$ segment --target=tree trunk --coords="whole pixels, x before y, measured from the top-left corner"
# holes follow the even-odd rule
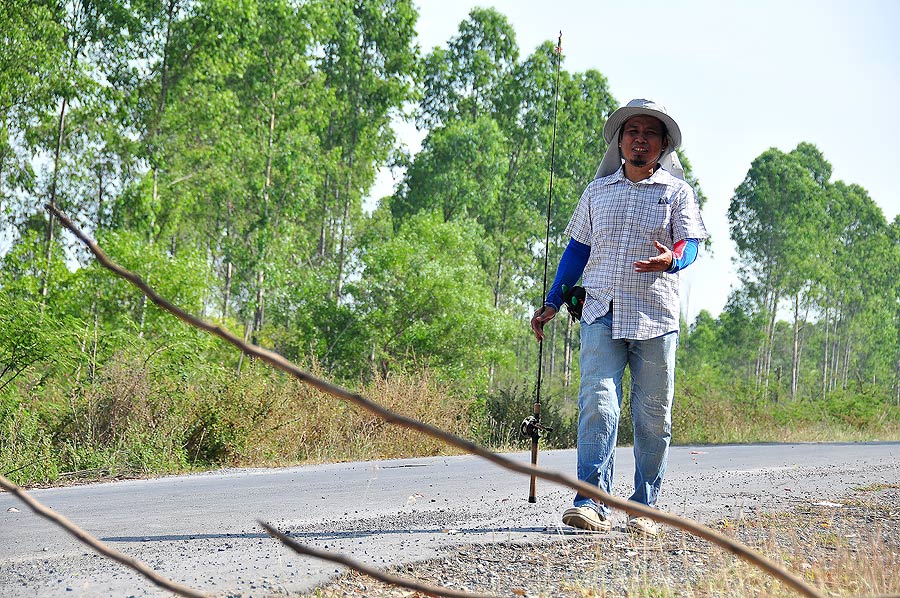
[[[276,111],[277,93],[273,87],[270,98],[271,104],[269,118],[266,154],[265,179],[263,194],[264,196],[264,211],[267,215],[269,198],[271,188],[272,172],[272,156],[274,148],[274,133],[276,122]]]
[[[800,292],[798,291],[794,297],[794,313],[793,332],[792,353],[791,376],[790,399],[792,401],[796,400],[798,387],[799,371],[800,343],[800,321],[799,316]]]
[[[317,251],[317,255],[323,262],[326,255],[326,237],[328,225],[328,202],[330,193],[331,181],[331,173],[329,169],[330,162],[325,162],[322,189],[322,206],[321,221]],[[329,122],[323,145],[326,150],[331,150],[334,146],[334,137],[335,117],[333,111],[329,118]]]
[[[838,379],[840,375],[840,369],[838,368],[841,351],[841,323],[843,319],[843,310],[836,307],[834,317],[834,324],[832,325],[831,332],[832,339],[831,344],[831,355],[829,358],[829,368],[831,371],[828,381],[828,391],[830,392],[837,388]]]
[[[262,208],[262,220],[265,226],[269,226],[269,208],[272,179],[272,169],[274,145],[274,134],[276,123],[276,111],[277,93],[273,85],[270,96],[270,106],[267,139]],[[264,270],[267,251],[265,247],[261,247],[257,260],[255,307],[251,333],[251,343],[258,346],[260,339],[259,334],[263,325],[264,318],[265,282]]]
[[[167,19],[165,39],[163,50],[162,63],[160,73],[160,91],[157,106],[157,135],[160,131],[160,124],[167,102],[167,97],[169,80],[168,80],[170,61],[169,51],[171,40],[172,27],[179,0],[170,0],[167,9]]]
[[[98,187],[96,221],[95,223],[96,231],[99,231],[101,227],[103,204],[103,164],[101,163],[97,165]]]
[[[169,82],[169,74],[171,63],[170,50],[173,24],[178,6],[180,0],[170,0],[166,10],[167,16],[165,36],[165,40],[162,51],[162,58],[160,72],[160,87],[157,101],[154,127],[151,132],[151,146],[157,145],[154,140],[162,134],[161,123],[166,108]],[[159,165],[155,151],[150,155],[152,178],[152,205],[155,209],[159,204]],[[155,221],[155,213],[152,217],[150,233],[152,235],[152,226]]]
[[[836,390],[841,378],[841,369],[840,364],[843,351],[843,345],[842,330],[844,327],[844,310],[842,305],[835,315],[835,319],[833,331],[834,342],[832,350],[831,365],[830,391]]]
[[[261,266],[257,273],[256,309],[255,309],[251,336],[253,344],[258,346],[259,342],[259,333],[263,325],[264,313],[264,300],[265,296],[264,289],[264,272]]]
[[[158,239],[158,235],[154,235],[153,230],[155,227],[157,213],[157,209],[159,197],[159,184],[158,186],[159,171],[158,166],[154,166],[152,172],[152,198],[150,212],[150,225],[147,234],[148,239]],[[160,229],[159,234],[163,233]]]
[[[757,349],[757,355],[754,367],[755,389],[758,395],[760,391],[762,384],[763,357],[765,352],[765,339],[760,343]]]
[[[96,376],[97,358],[97,353],[99,338],[99,307],[96,307],[93,311],[93,335],[91,351],[90,372],[90,380],[94,380]],[[96,300],[100,297],[95,297],[95,306],[96,304]]]
[[[249,322],[245,322],[244,327],[243,341],[246,343],[250,337],[251,333],[252,326]],[[245,356],[245,352],[241,351],[239,359],[236,368],[236,374],[239,375],[242,369],[242,364]]]
[[[348,168],[343,210],[343,215],[341,220],[337,270],[335,289],[335,301],[339,304],[342,296],[343,276],[346,237],[348,226],[350,205],[352,194],[352,181],[354,157],[352,151],[348,158]],[[355,145],[355,132],[352,138]]]
[[[838,365],[839,365],[839,357],[841,353],[841,340],[839,336],[837,322],[835,322],[835,327],[833,333],[834,339],[832,347],[830,368],[831,372],[828,391],[833,391],[837,388],[840,372]]]
[[[50,196],[50,205],[56,206],[59,165],[61,157],[65,126],[65,117],[67,105],[67,99],[63,97],[58,120],[57,141],[54,158],[54,167],[51,185]],[[41,282],[41,311],[44,309],[48,292],[52,252],[54,237],[55,217],[51,211],[49,215],[46,237],[45,267]]]
[[[330,174],[326,171],[323,182],[322,199],[322,213],[317,252],[318,256],[323,262],[326,254],[326,232],[328,217],[328,199],[330,179]]]
[[[766,336],[766,346],[764,358],[764,365],[762,374],[763,378],[763,386],[764,394],[768,394],[769,386],[769,380],[771,369],[771,361],[774,342],[774,336],[777,311],[778,297],[777,291],[771,290],[771,299],[768,306],[770,313]]]
[[[230,297],[230,293],[233,274],[233,265],[231,261],[228,261],[226,267],[224,293],[222,308],[222,316],[223,320],[227,319]]]
[[[823,350],[822,373],[822,399],[824,400],[827,394],[828,378],[829,368],[828,370],[829,348],[829,312],[827,302],[826,304],[824,315],[824,337]]]
[[[516,371],[521,371],[521,338],[517,334],[515,341],[515,347]]]
[[[555,372],[556,360],[556,343],[555,339],[558,326],[553,325],[551,328],[549,352],[550,354],[549,365],[548,382],[553,376]]]
[[[146,318],[147,300],[147,296],[144,294],[142,294],[139,301],[139,332],[138,337],[143,339]],[[151,280],[148,275],[146,282],[149,286],[151,284]]]
[[[848,334],[847,344],[846,342],[845,350],[843,368],[843,377],[842,387],[845,391],[847,389],[849,382],[849,370],[851,350],[851,341]]]
[[[503,243],[502,239],[499,243],[498,252],[494,289],[494,298],[493,305],[495,310],[498,310],[500,305],[500,294],[503,259]],[[501,235],[504,234],[501,228]]]
[[[89,327],[85,329],[85,333],[81,340],[80,350],[81,356],[78,362],[74,377],[76,386],[80,386],[81,384],[82,361],[87,358],[87,346],[90,329]],[[95,312],[97,309],[97,297],[91,302],[90,313],[92,320],[95,316]]]

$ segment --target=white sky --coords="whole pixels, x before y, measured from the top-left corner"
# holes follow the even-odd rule
[[[595,68],[606,76],[614,97],[622,104],[638,96],[660,101],[679,123],[684,139],[683,146],[708,200],[703,217],[713,239],[712,253],[704,252],[682,276],[682,305],[690,321],[703,308],[718,316],[732,286],[736,285],[726,213],[733,190],[743,181],[753,159],[772,146],[788,152],[802,141],[814,143],[833,166],[833,179],[862,185],[891,221],[900,211],[900,190],[888,180],[897,177],[900,160],[900,0],[645,0],[639,3],[603,0],[557,0],[553,2],[530,0],[419,0],[418,40],[423,52],[446,44],[474,6],[492,7],[507,17],[515,31],[522,59],[542,42],[563,36],[563,68],[573,73]],[[390,178],[383,178],[373,197],[390,194]],[[397,132],[414,149],[418,141],[405,126]]]

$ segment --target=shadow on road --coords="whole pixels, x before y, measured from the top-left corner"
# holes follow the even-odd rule
[[[562,536],[574,536],[593,535],[593,533],[571,528],[563,528],[536,526],[531,527],[477,528],[441,528],[407,529],[336,531],[302,531],[288,532],[287,535],[296,539],[332,540],[355,539],[387,535],[432,535],[443,534],[484,536],[502,534],[529,533]],[[263,539],[271,537],[264,533],[219,533],[212,534],[156,535],[103,537],[101,541],[113,543],[178,542],[198,540],[216,540]]]

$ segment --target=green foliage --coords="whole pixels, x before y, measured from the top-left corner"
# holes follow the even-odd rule
[[[108,256],[137,275],[164,297],[189,313],[198,314],[202,311],[206,284],[210,277],[208,265],[202,254],[188,247],[174,256],[158,243],[142,241],[138,234],[121,231],[105,233],[100,239]],[[136,328],[138,332],[165,337],[172,331],[172,317],[147,300],[141,292],[128,282],[115,277],[97,263],[77,271],[71,282],[72,291],[90,297],[92,290],[96,298],[94,303],[110,330]]]
[[[0,288],[0,396],[16,396],[14,383],[21,382],[24,388],[41,388],[42,376],[71,366],[70,351],[67,345],[72,339],[72,330],[77,327],[77,322],[70,318],[60,318],[43,313],[39,303],[25,299],[13,300]],[[36,374],[24,380],[30,370]]]
[[[470,416],[474,424],[473,433],[477,441],[484,445],[509,450],[527,450],[531,444],[530,438],[522,437],[520,427],[524,419],[533,413],[534,397],[533,389],[529,389],[524,385],[514,385],[506,387],[499,387],[480,395],[470,406]],[[542,437],[541,444],[546,448],[568,448],[574,446],[577,435],[577,416],[571,409],[567,409],[563,401],[558,395],[551,394],[541,398],[541,423],[552,429]]]
[[[728,211],[731,235],[742,259],[742,277],[746,282],[758,281],[766,291],[782,295],[792,292],[802,280],[811,275],[817,256],[822,254],[824,239],[820,233],[824,219],[824,191],[818,178],[831,168],[811,145],[802,143],[793,153],[785,154],[776,149],[768,150],[754,161],[743,183],[737,188]],[[816,158],[814,166],[817,170],[811,171],[808,166]]]
[[[0,113],[9,114],[16,108],[26,110],[28,106],[35,106],[47,101],[47,94],[53,82],[50,67],[59,53],[63,51],[63,29],[55,17],[55,3],[29,0],[5,0],[0,18],[0,28],[5,32],[0,42]]]
[[[424,93],[421,105],[420,122],[430,127],[440,124],[446,124],[456,119],[475,120],[480,116],[490,114],[496,109],[503,80],[512,70],[518,57],[518,46],[515,40],[515,33],[505,17],[493,9],[474,8],[460,25],[458,35],[449,40],[447,49],[435,48],[425,59]]]
[[[837,391],[831,394],[824,403],[824,410],[827,417],[849,427],[859,430],[866,430],[876,426],[880,427],[891,421],[897,422],[900,415],[900,410],[897,405],[888,405],[878,387],[868,385],[856,392]]]
[[[537,346],[528,334],[527,316],[538,301],[552,157],[551,264],[566,246],[565,223],[606,146],[600,125],[617,106],[603,73],[568,73],[551,39],[522,55],[509,21],[493,9],[474,8],[445,46],[420,52],[415,43],[416,9],[411,0],[136,2],[8,2],[0,13],[0,237],[7,241],[0,256],[0,469],[26,481],[48,481],[60,476],[176,471],[192,467],[441,451],[427,441],[386,430],[383,423],[304,391],[180,322],[99,266],[42,208],[54,201],[112,257],[177,305],[347,385],[363,388],[398,409],[502,447],[518,446],[518,424],[531,410],[532,398],[521,380],[532,378]],[[863,188],[831,180],[832,167],[814,145],[802,143],[789,153],[769,149],[753,162],[729,209],[742,280],[718,318],[703,312],[681,338],[675,441],[767,440],[767,430],[799,426],[810,435],[851,428],[856,435],[895,434],[900,385],[900,259],[900,218],[889,224]],[[546,341],[544,420],[555,428],[547,444],[566,447],[574,443],[578,332],[557,319]],[[406,169],[396,191],[367,213],[363,205],[379,169],[392,161]],[[415,117],[424,133],[422,152],[405,158],[391,126],[394,119]],[[704,200],[686,154],[680,155],[691,182]],[[630,435],[626,401],[622,441]],[[777,321],[787,307],[793,322]]]
[[[0,394],[0,473],[17,483],[36,482],[44,482],[56,479],[59,473],[59,454],[58,447],[54,446],[51,427],[41,418],[40,409],[33,409],[7,394]]]
[[[417,363],[439,371],[443,380],[452,380],[463,386],[483,384],[487,375],[487,364],[506,358],[501,341],[516,323],[490,307],[490,290],[475,252],[483,239],[477,226],[470,221],[446,222],[437,214],[422,213],[403,224],[395,237],[364,252],[362,279],[354,295],[370,308],[365,317],[369,328],[378,332],[376,354],[380,370]]]
[[[495,120],[484,117],[471,122],[455,122],[435,130],[424,139],[422,150],[408,170],[405,191],[397,196],[391,204],[394,221],[398,224],[419,211],[435,211],[441,213],[445,221],[468,218],[484,223],[487,215],[494,211],[506,166],[505,140]]]
[[[883,214],[860,186],[830,181],[831,166],[815,146],[803,142],[787,155],[773,148],[758,157],[732,199],[729,211],[731,234],[738,248],[744,313],[762,320],[753,375],[760,393],[775,398],[825,397],[828,393],[847,386],[854,377],[858,386],[868,379],[881,386],[887,394],[900,397],[897,369],[900,358],[900,322],[895,305],[883,298],[900,296],[895,273],[900,265],[897,241],[892,241]],[[787,300],[793,313],[793,327],[789,333],[777,325],[775,319]],[[792,356],[789,362],[779,363],[783,354]],[[810,364],[809,353],[818,357],[818,363]],[[789,379],[786,391],[782,386],[782,375]]]

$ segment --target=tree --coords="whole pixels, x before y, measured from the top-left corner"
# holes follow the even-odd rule
[[[493,114],[496,110],[500,95],[501,84],[514,67],[518,58],[518,49],[514,31],[506,18],[493,9],[474,8],[460,25],[458,34],[449,41],[447,49],[436,48],[426,57],[424,65],[424,92],[420,106],[419,125],[430,128],[459,119],[474,121],[480,116]]]
[[[257,342],[265,319],[266,271],[271,265],[273,239],[289,235],[298,247],[309,246],[309,237],[298,221],[311,202],[315,174],[312,167],[318,141],[312,131],[317,113],[305,109],[321,96],[321,80],[312,69],[311,58],[316,15],[313,8],[286,1],[237,4],[224,0],[198,5],[173,23],[177,4],[166,4],[160,22],[167,37],[152,73],[160,73],[142,88],[145,153],[152,164],[147,178],[122,196],[114,219],[122,225],[143,226],[151,243],[163,242],[172,251],[202,249],[222,273],[221,316],[227,316],[232,303],[237,305],[250,337]]]
[[[54,115],[48,111],[37,115],[38,123],[29,130],[29,143],[37,153],[45,152],[51,155],[52,164],[44,182],[47,201],[54,206],[59,202],[70,212],[87,211],[74,194],[62,202],[61,188],[67,182],[73,181],[80,168],[93,167],[80,161],[78,147],[103,146],[102,127],[76,127],[72,135],[67,129],[67,119],[72,120],[73,115],[79,123],[98,123],[97,116],[109,108],[109,90],[102,85],[108,73],[108,65],[117,61],[115,57],[123,50],[124,42],[133,23],[125,6],[119,0],[101,3],[72,0],[68,2],[52,4],[51,12],[63,35],[62,51],[56,58],[49,79],[56,82],[49,93],[58,107]],[[50,284],[49,275],[55,228],[54,216],[50,214],[47,222],[45,240],[47,274],[42,279],[41,296],[46,299]],[[43,201],[37,201],[37,210],[42,211]]]
[[[318,255],[320,263],[334,258],[335,277],[333,293],[336,302],[340,302],[348,270],[352,231],[361,214],[361,199],[371,186],[378,168],[386,163],[391,153],[394,142],[391,120],[413,96],[417,69],[417,59],[414,43],[417,12],[410,0],[341,0],[315,3],[321,8],[323,18],[316,41],[322,45],[322,55],[317,61],[318,71],[322,74],[326,94],[317,132],[324,157],[319,164],[321,182],[316,191],[321,201]]]
[[[774,342],[776,314],[783,297],[791,297],[794,303],[795,340],[792,392],[796,392],[799,358],[800,305],[823,253],[822,238],[819,234],[825,223],[824,184],[817,182],[823,171],[809,166],[825,164],[824,159],[811,160],[818,154],[811,145],[803,144],[788,155],[772,147],[754,160],[745,179],[735,192],[728,210],[730,233],[738,249],[740,278],[747,287],[755,290],[754,299],[768,319],[764,342],[760,347],[756,371],[757,385],[767,390]]]
[[[445,221],[470,218],[484,222],[483,216],[493,211],[506,166],[505,138],[494,120],[486,116],[471,122],[458,121],[431,131],[424,140],[422,149],[408,169],[405,181],[391,205],[394,222],[398,225],[414,214],[423,211],[433,211],[439,213]]]
[[[403,223],[395,236],[384,243],[367,249],[363,256],[364,270],[354,294],[367,308],[365,319],[376,344],[373,351],[378,369],[383,374],[396,369],[426,366],[437,371],[443,380],[478,385],[483,384],[488,374],[486,364],[496,361],[504,362],[508,358],[501,341],[510,331],[512,320],[491,309],[490,289],[477,257],[477,249],[482,242],[483,232],[470,220],[444,222],[440,214],[422,212]]]
[[[31,193],[33,187],[35,174],[31,165],[24,138],[30,121],[52,107],[54,90],[59,85],[57,64],[65,50],[63,26],[54,18],[54,3],[8,0],[0,14],[0,29],[5,33],[0,39],[0,214],[11,215],[13,210],[11,199],[17,192]]]
[[[846,388],[852,374],[858,379],[889,379],[894,358],[896,322],[895,305],[883,298],[898,296],[896,271],[897,263],[896,242],[892,241],[889,227],[880,208],[874,203],[863,188],[838,181],[829,188],[829,227],[826,232],[831,243],[825,270],[817,289],[817,300],[823,323],[823,351],[821,367],[822,396],[838,387]]]

